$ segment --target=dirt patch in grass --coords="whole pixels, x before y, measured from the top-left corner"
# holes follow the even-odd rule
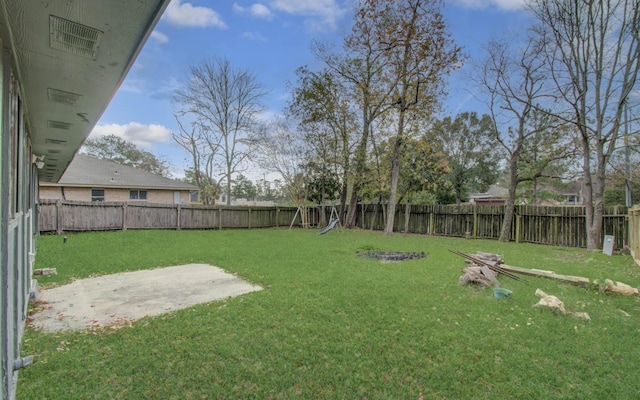
[[[69,284],[45,290],[40,290],[28,322],[36,328],[48,332],[67,331],[117,326],[148,316],[153,316],[189,307],[196,304],[229,298],[261,289],[219,268],[204,264],[191,264],[178,266],[113,274],[77,280]]]

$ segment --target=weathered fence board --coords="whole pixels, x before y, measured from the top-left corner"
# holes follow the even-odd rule
[[[51,201],[42,200],[40,204],[39,217],[39,228],[41,232],[142,229],[227,229],[302,226],[301,214],[296,207],[246,207],[153,204],[143,203],[118,203]],[[498,239],[502,228],[504,206],[400,205],[396,209],[394,230],[399,232],[484,239]],[[585,211],[583,207],[554,207],[516,206],[511,232],[511,241],[575,247],[586,247]],[[616,238],[614,248],[620,249],[629,243],[630,233],[627,222],[626,207],[606,209],[603,227],[603,235],[612,235]],[[358,205],[356,225],[362,229],[383,230],[385,225],[384,205],[376,204]],[[307,226],[317,227],[322,208],[306,207]],[[331,207],[324,207],[325,221],[330,219]],[[636,210],[639,218],[640,210]]]

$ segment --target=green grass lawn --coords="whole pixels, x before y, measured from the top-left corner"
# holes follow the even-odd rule
[[[43,288],[90,276],[189,263],[205,263],[218,266],[264,288],[264,290],[135,322],[132,326],[113,331],[46,334],[27,328],[21,354],[39,354],[38,362],[19,373],[18,399],[408,399],[508,399],[636,399],[640,390],[638,363],[640,359],[640,300],[636,297],[609,295],[542,278],[526,277],[531,286],[500,276],[501,285],[514,291],[510,300],[495,300],[491,291],[457,285],[465,260],[446,249],[472,253],[483,251],[501,254],[507,264],[599,279],[608,278],[640,287],[640,270],[627,255],[608,256],[580,249],[400,234],[385,238],[380,232],[337,230],[320,237],[312,230],[273,229],[217,231],[131,231],[69,235],[66,244],[60,235],[39,237],[36,268],[57,268],[58,275],[38,279]],[[537,302],[536,287],[561,299],[568,310],[590,313],[592,321],[552,314],[551,310],[531,307]],[[427,258],[392,264],[357,256],[356,251],[372,249],[429,253]]]

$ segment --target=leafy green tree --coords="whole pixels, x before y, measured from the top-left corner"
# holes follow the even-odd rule
[[[81,153],[93,156],[102,159],[111,161],[165,177],[172,177],[171,171],[172,167],[168,161],[145,150],[141,150],[134,144],[118,136],[112,134],[103,136],[93,139],[87,139],[80,150]]]
[[[465,112],[457,115],[453,120],[450,116],[436,122],[429,134],[439,150],[446,156],[449,169],[447,176],[458,206],[468,194],[475,191],[480,192],[486,191],[488,187],[496,182],[499,176],[499,164],[502,158],[502,154],[497,143],[495,130],[490,116],[486,115],[480,117],[474,112]]]
[[[381,59],[382,63],[388,71],[389,85],[393,90],[388,100],[392,103],[397,121],[394,143],[392,149],[390,191],[387,218],[384,232],[387,236],[393,233],[396,203],[398,199],[398,183],[400,178],[402,153],[405,141],[410,140],[411,126],[432,113],[443,90],[444,78],[461,63],[461,49],[455,45],[449,34],[440,10],[442,3],[437,0],[366,0],[362,12],[374,20],[376,39],[385,47]]]
[[[236,199],[241,198],[249,200],[252,200],[256,199],[257,193],[257,189],[253,182],[251,181],[242,174],[238,174],[234,180],[232,187],[231,193],[232,197]]]
[[[221,189],[220,184],[208,175],[201,171],[197,173],[192,169],[185,169],[185,176],[183,180],[188,183],[198,186],[200,188],[199,199],[204,205],[215,205],[215,199],[218,198],[221,193]]]
[[[304,136],[308,156],[314,163],[324,165],[332,170],[332,174],[340,177],[340,209],[339,213],[342,217],[346,206],[349,176],[353,173],[352,168],[354,152],[355,134],[358,130],[358,123],[353,101],[343,80],[339,74],[328,68],[319,72],[314,72],[305,67],[301,67],[296,72],[298,79],[286,112],[297,120],[299,133]]]

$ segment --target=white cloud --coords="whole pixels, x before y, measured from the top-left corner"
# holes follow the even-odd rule
[[[130,142],[143,149],[152,149],[156,143],[169,143],[171,140],[171,130],[161,125],[153,124],[146,125],[136,122],[131,122],[125,125],[115,124],[110,124],[96,125],[91,133],[90,138],[95,138],[108,135],[115,135]]]
[[[255,32],[247,32],[249,31],[242,33],[242,37],[251,40],[255,40],[265,42],[267,41],[267,39],[259,33]]]
[[[273,19],[274,15],[268,7],[260,3],[256,3],[248,7],[243,7],[236,3],[233,3],[233,11],[238,13],[245,14],[245,13],[257,18],[266,19],[270,20]]]
[[[471,8],[484,8],[494,6],[501,9],[510,10],[517,10],[525,8],[529,0],[451,0],[452,3]]]
[[[338,5],[335,0],[317,0],[313,1],[303,0],[274,0],[270,2],[271,8],[294,15],[301,15],[310,18],[307,25],[320,29],[324,29],[328,28],[332,30],[336,29],[338,20],[346,14],[347,10]]]
[[[181,4],[181,0],[172,0],[166,10],[163,16],[170,23],[177,26],[198,27],[207,27],[211,26],[223,29],[228,27],[217,12],[210,8],[198,6],[194,6],[190,3]]]
[[[164,34],[154,30],[151,34],[150,37],[154,39],[160,43],[167,43],[169,40],[168,36]]]

